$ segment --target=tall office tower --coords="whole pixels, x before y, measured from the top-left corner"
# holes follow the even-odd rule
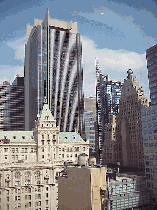
[[[143,108],[141,112],[142,126],[143,139],[144,153],[145,170],[145,174],[147,181],[147,187],[154,192],[152,197],[156,200],[157,203],[157,119],[157,106],[153,106],[144,109]]]
[[[133,76],[133,72],[130,68],[127,72],[128,76],[127,77],[124,81],[119,108],[119,115],[121,119],[121,127],[122,149],[122,163],[124,166],[135,167],[140,168],[138,169],[143,169],[144,165],[143,141],[142,135],[141,108],[148,107],[149,103],[142,87],[141,88],[139,87],[138,78]]]
[[[85,113],[84,111],[85,123],[85,129],[86,139],[90,140],[89,141],[89,154],[90,156],[95,155],[95,137],[96,121],[96,98],[91,96],[89,98],[85,98],[84,101]]]
[[[47,98],[47,103],[53,115],[57,121],[57,125],[60,126],[60,131],[73,131],[77,130],[83,138],[84,130],[84,124],[83,120],[84,110],[83,81],[82,56],[82,47],[80,34],[77,33],[77,22],[66,22],[55,19],[51,19],[49,16],[49,12],[47,9],[46,15],[43,21],[41,20],[35,19],[34,26],[27,25],[27,38],[25,50],[25,130],[31,130],[34,126],[34,121],[36,118],[37,113],[39,113],[43,106],[44,98]]]
[[[147,65],[148,71],[149,85],[150,93],[151,105],[157,105],[157,84],[156,86],[157,82],[157,44],[152,47],[146,50],[146,52]]]
[[[112,115],[117,115],[119,111],[119,102],[121,95],[122,83],[118,81],[119,82],[110,80],[108,80],[108,75],[101,74],[101,70],[97,60],[96,61],[96,148],[97,162],[101,164],[103,163],[103,150],[105,139],[105,124],[109,122],[109,116]]]
[[[6,80],[0,87],[0,130],[9,131],[20,130],[24,130],[24,77],[20,75],[17,75],[11,86]]]

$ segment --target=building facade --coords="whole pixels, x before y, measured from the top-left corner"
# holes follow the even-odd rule
[[[95,133],[96,129],[96,98],[91,96],[89,98],[85,98],[84,101],[85,113],[84,111],[85,125],[85,129],[86,139],[90,140],[89,141],[89,154],[90,156],[95,155],[95,147],[96,131]]]
[[[101,168],[94,168],[86,167],[82,168],[74,167],[68,167],[67,169],[67,173],[66,177],[62,176],[63,177],[58,177],[58,209],[61,210],[80,210],[84,209],[91,210],[98,210],[105,209],[104,206],[106,204],[106,200],[103,196],[103,195],[107,188],[106,179],[106,169],[105,167]]]
[[[122,150],[120,149],[122,148],[121,145],[121,125],[119,117],[120,116],[112,115],[110,116],[109,117],[109,123],[106,123],[105,128],[105,140],[103,154],[103,164],[106,165],[116,165],[118,162],[121,163]]]
[[[0,86],[0,130],[8,131],[19,130],[24,130],[24,77],[21,75],[17,75],[15,79],[11,85],[6,81],[1,85]]]
[[[157,203],[157,120],[156,122],[157,116],[157,106],[153,106],[141,110],[142,128],[143,137],[144,155],[145,169],[145,173],[147,180],[147,187],[151,190],[153,191],[153,198]]]
[[[103,151],[105,140],[105,124],[110,122],[109,121],[109,116],[112,115],[117,115],[119,111],[119,101],[121,96],[121,92],[123,84],[121,82],[113,81],[109,81],[108,79],[108,75],[101,74],[101,70],[97,60],[96,61],[96,148],[97,160],[101,165],[103,161]]]
[[[119,106],[119,114],[121,126],[121,143],[122,165],[125,166],[136,167],[140,169],[144,169],[144,161],[143,140],[142,131],[141,112],[142,108],[150,106],[149,105],[149,103],[142,87],[139,87],[138,78],[133,76],[133,72],[130,68],[127,72],[128,75],[124,82],[122,90],[121,98]]]
[[[157,67],[157,44],[148,49],[146,51],[147,66],[148,70],[149,85],[150,93],[151,105],[157,105],[157,82],[156,84],[157,76],[157,69],[156,71]]]
[[[56,121],[52,115],[48,105],[44,104],[42,112],[38,115],[35,123],[35,127],[33,131],[0,131],[0,205],[0,209],[32,209],[39,210],[57,209],[58,205],[58,189],[56,179],[57,173],[61,171],[65,162],[71,162],[77,165],[79,156],[83,153],[88,160],[89,154],[89,141],[85,142],[76,132],[59,132],[59,128],[56,124]]]
[[[78,131],[84,139],[84,109],[83,84],[82,54],[81,36],[77,32],[77,22],[66,22],[55,19],[49,18],[49,12],[48,9],[46,15],[43,21],[41,20],[35,19],[34,26],[27,25],[27,37],[25,51],[25,126],[25,130],[32,130],[34,127],[34,121],[42,109],[45,97],[47,98],[47,102],[52,113],[56,120],[57,124],[60,128],[60,131]]]
[[[142,209],[146,210],[149,209],[153,209],[153,207],[151,204],[151,196],[150,192],[146,186],[146,178],[143,176],[132,175],[126,174],[120,174],[113,179],[108,178],[109,173],[107,173],[107,177],[108,181],[107,183],[108,187],[108,194],[110,210],[116,210],[135,209]]]

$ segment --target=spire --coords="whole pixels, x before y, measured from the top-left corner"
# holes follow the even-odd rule
[[[95,56],[95,62],[96,74],[96,78],[98,78],[100,73],[101,73],[101,69],[97,59]]]

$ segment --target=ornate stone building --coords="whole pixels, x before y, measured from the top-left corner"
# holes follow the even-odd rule
[[[128,75],[124,82],[122,90],[120,103],[119,108],[119,115],[121,123],[121,138],[122,142],[121,147],[121,151],[122,157],[121,161],[124,166],[136,167],[140,169],[144,169],[144,161],[143,142],[142,131],[141,112],[142,108],[147,107],[149,106],[149,102],[147,99],[146,95],[144,95],[144,91],[142,87],[139,87],[138,78],[133,76],[133,72],[130,68],[127,72]]]
[[[63,170],[64,162],[72,162],[77,165],[79,155],[83,153],[89,156],[89,141],[85,142],[77,132],[59,132],[59,127],[56,127],[56,122],[49,109],[47,104],[44,104],[41,114],[37,116],[37,120],[35,123],[35,127],[33,131],[0,131],[0,205],[0,209],[27,209],[44,210],[57,209],[58,202],[57,193],[58,191],[56,177],[57,173]]]

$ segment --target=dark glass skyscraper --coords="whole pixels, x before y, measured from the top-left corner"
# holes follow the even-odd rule
[[[150,93],[151,105],[157,105],[157,44],[148,49],[146,51],[147,66],[148,70],[149,85]]]
[[[80,34],[77,33],[77,22],[66,22],[50,18],[48,9],[44,21],[35,19],[34,27],[27,25],[27,39],[25,57],[25,130],[32,130],[37,113],[39,113],[43,106],[44,98],[46,98],[53,115],[56,119],[58,125],[61,131],[72,131],[77,130],[83,138],[84,132],[84,107],[83,84],[82,54],[82,46]]]
[[[9,131],[20,130],[24,130],[24,77],[19,75],[17,75],[15,79],[12,84],[12,85],[6,81],[5,80],[1,86],[0,84],[0,130]]]
[[[96,58],[96,146],[97,162],[101,163],[102,165],[103,154],[103,150],[105,138],[105,124],[110,122],[109,121],[109,116],[112,115],[117,115],[119,111],[119,101],[121,96],[122,84],[121,82],[117,81],[108,80],[108,75],[101,74],[101,70],[98,62]]]

